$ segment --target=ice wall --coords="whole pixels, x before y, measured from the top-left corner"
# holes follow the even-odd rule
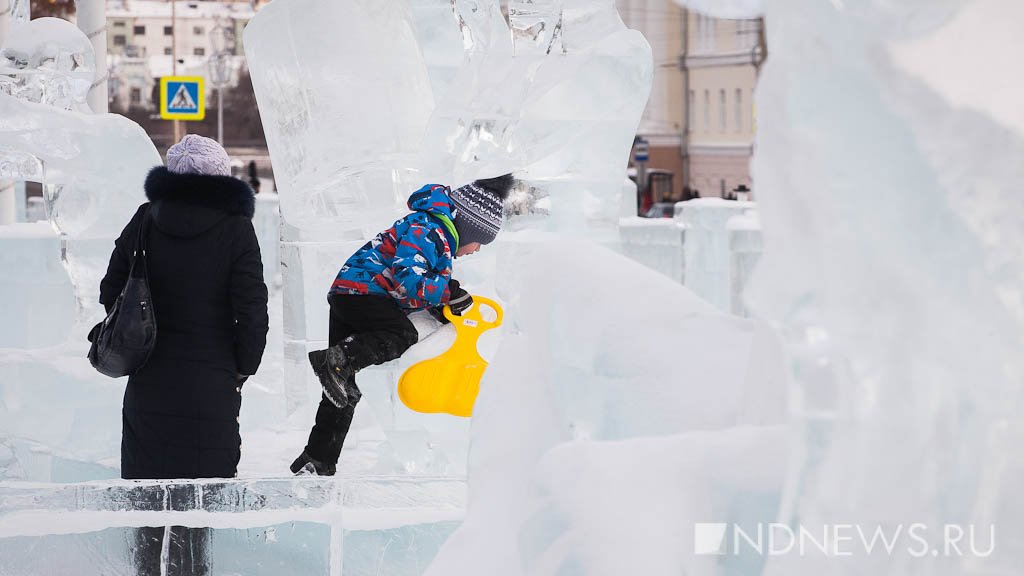
[[[765,0],[769,53],[758,87],[758,143],[753,165],[765,251],[748,294],[756,311],[785,325],[793,364],[794,422],[802,428],[801,463],[789,478],[779,521],[815,526],[825,523],[900,524],[920,521],[932,527],[928,544],[939,549],[942,524],[997,526],[997,552],[989,557],[862,555],[842,559],[782,557],[770,561],[766,574],[991,574],[1017,571],[1024,557],[1017,489],[1021,480],[1021,407],[1024,269],[1021,184],[1024,143],[1019,102],[1024,89],[1019,76],[997,65],[1024,48],[1015,24],[1024,18],[1020,2],[994,0],[833,2]],[[687,6],[717,10],[710,2],[686,2]]]

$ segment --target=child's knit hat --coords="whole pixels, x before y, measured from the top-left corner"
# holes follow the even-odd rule
[[[231,176],[230,159],[222,146],[214,140],[194,134],[188,134],[179,142],[170,147],[167,152],[167,167],[170,172],[181,174],[193,174],[223,176]]]
[[[487,244],[493,241],[500,230],[503,222],[503,204],[515,180],[510,173],[494,178],[476,180],[453,191],[450,196],[453,213],[453,221],[459,236],[459,245],[465,245],[475,242]]]

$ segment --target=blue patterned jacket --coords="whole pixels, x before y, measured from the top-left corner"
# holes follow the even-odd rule
[[[449,302],[448,283],[451,278],[454,256],[458,249],[458,238],[452,220],[452,210],[449,199],[450,190],[443,185],[427,184],[411,195],[408,204],[413,213],[399,220],[390,228],[380,233],[347,260],[333,284],[329,294],[362,294],[385,295],[394,298],[403,309],[412,310],[436,307]]]

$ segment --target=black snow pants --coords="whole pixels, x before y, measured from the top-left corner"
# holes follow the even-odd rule
[[[406,350],[418,341],[418,332],[405,313],[391,297],[372,295],[344,295],[336,294],[329,297],[330,311],[329,346],[342,344],[349,359],[355,369],[360,370],[371,365],[382,364],[400,357]],[[336,465],[354,415],[355,401],[340,409],[334,406],[326,397],[322,397],[305,451],[312,457],[327,465]]]

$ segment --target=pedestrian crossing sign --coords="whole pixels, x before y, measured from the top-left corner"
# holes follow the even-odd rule
[[[204,78],[200,77],[162,77],[160,83],[160,117],[167,120],[203,120],[205,116],[205,103]]]

